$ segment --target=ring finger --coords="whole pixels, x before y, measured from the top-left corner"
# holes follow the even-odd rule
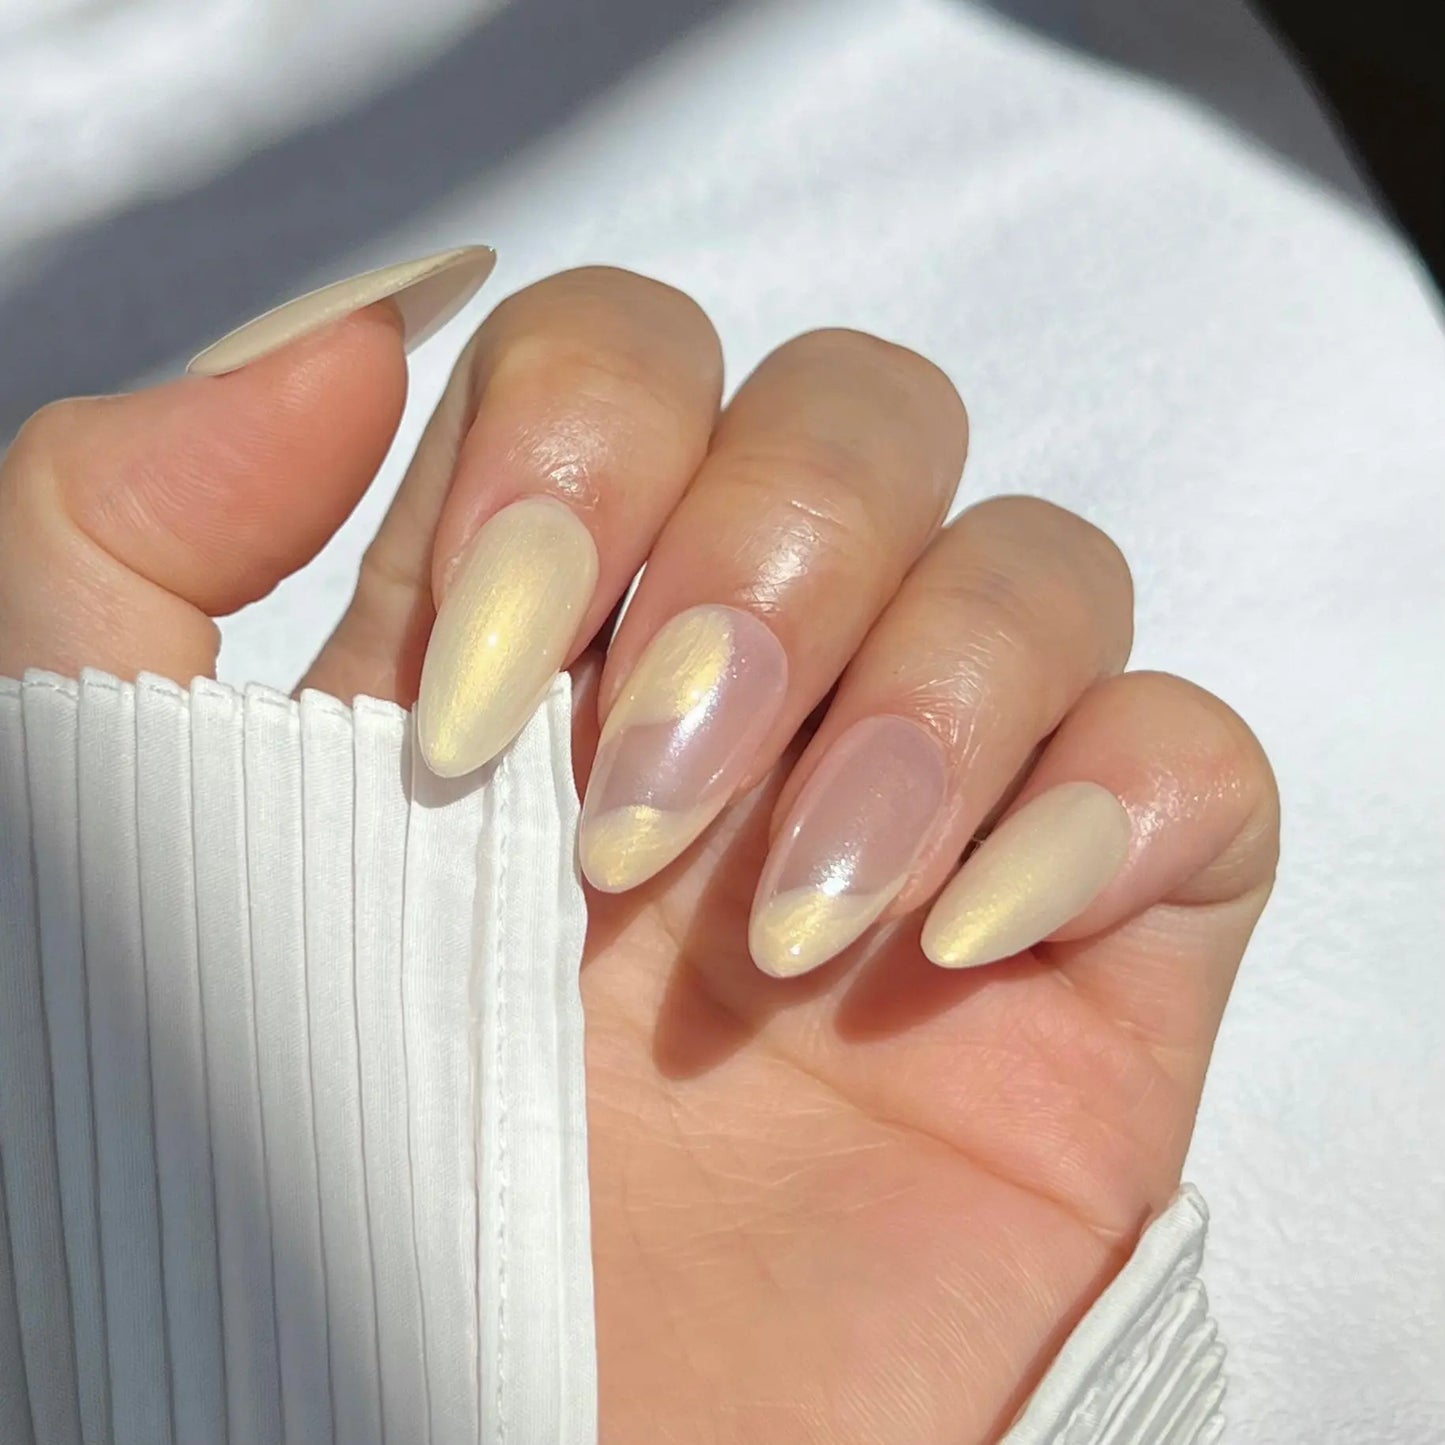
[[[1132,588],[1121,554],[1103,533],[1072,513],[1036,499],[1010,496],[982,503],[965,513],[941,535],[904,583],[849,667],[830,710],[784,788],[774,817],[780,822],[760,880],[749,932],[752,955],[763,971],[783,977],[806,972],[839,953],[888,911],[903,912],[932,893],[1038,747],[1095,679],[1122,668],[1132,640]]]

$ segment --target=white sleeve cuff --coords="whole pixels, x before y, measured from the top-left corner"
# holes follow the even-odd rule
[[[0,691],[0,1441],[44,1445],[273,1445],[280,1440],[405,1445],[428,1439],[502,1445],[591,1445],[596,1398],[579,969],[586,915],[574,862],[569,689],[561,679],[502,761],[475,778],[445,783],[414,761],[409,717],[393,705],[196,683],[188,690],[145,676],[133,686],[89,671],[77,682],[36,672]]]
[[[1199,1274],[1207,1230],[1208,1212],[1198,1190],[1185,1184],[1166,1210],[1146,1228],[1128,1264],[1077,1326],[1004,1441],[1004,1445],[1210,1445],[1221,1437],[1225,1423],[1218,1409],[1224,1392],[1223,1353]]]

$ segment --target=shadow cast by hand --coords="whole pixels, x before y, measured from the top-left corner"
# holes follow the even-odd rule
[[[747,943],[749,910],[767,840],[769,820],[784,773],[778,771],[770,783],[735,805],[710,835],[658,879],[686,895],[694,885],[686,875],[695,873],[697,881],[684,926],[675,937],[676,951],[654,1031],[653,1058],[660,1072],[671,1080],[694,1078],[719,1066],[756,1040],[778,1013],[810,1005],[836,983],[840,961],[797,980],[779,980],[764,975],[752,961]]]

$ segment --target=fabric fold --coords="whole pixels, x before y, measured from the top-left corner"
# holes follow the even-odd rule
[[[1199,1191],[1185,1184],[1168,1207],[1145,1229],[1129,1263],[1076,1327],[1004,1441],[1004,1445],[1214,1445],[1225,1429],[1219,1406],[1224,1393],[1223,1352],[1199,1277],[1209,1216]]]
[[[300,699],[307,1006],[316,1152],[329,1333],[329,1355],[336,1439],[363,1445],[381,1445],[382,1428],[376,1304],[366,1192],[360,1088],[360,1060],[354,946],[353,850],[355,831],[355,779],[353,726],[350,710],[326,695],[308,691]]]
[[[287,1441],[328,1441],[332,1436],[328,1327],[316,1144],[312,1104],[307,995],[299,710],[289,698],[265,688],[248,687],[244,693],[243,754],[246,848],[257,1057],[261,1097],[262,1138],[271,1222],[271,1253],[284,1434]]]
[[[248,874],[242,701],[234,691],[213,682],[198,679],[190,688],[191,761],[199,980],[202,1009],[215,1202],[229,1445],[278,1445],[282,1439],[280,1373],[258,1061],[251,938],[251,886]]]
[[[487,794],[488,814],[481,841],[473,955],[478,1054],[479,1256],[482,1293],[482,1357],[493,1369],[480,1388],[484,1438],[577,1444],[596,1438],[596,1368],[585,1135],[583,1028],[578,979],[585,933],[585,908],[574,857],[578,807],[571,776],[569,714],[549,706],[500,761]],[[541,1260],[549,1265],[518,1275],[517,1262]]]
[[[0,924],[11,943],[0,956],[0,1147],[6,1162],[6,1204],[11,1246],[11,1269],[32,1420],[39,1439],[63,1445],[80,1441],[80,1420],[64,1240],[34,873],[29,842],[32,829],[20,692],[12,686],[0,693],[0,791],[14,816],[0,831]]]
[[[102,1261],[114,1439],[168,1445],[173,1438],[170,1370],[162,1262],[157,1159],[155,1149],[145,945],[141,909],[136,806],[136,689],[102,673],[87,671],[81,675],[78,722],[78,778],[81,892]]]
[[[214,1189],[198,952],[189,719],[185,693],[172,683],[147,677],[136,685],[137,835],[156,1154],[161,1224],[162,1268],[175,1436],[181,1442],[223,1440],[227,1431]]]
[[[42,805],[31,809],[31,852],[36,892],[64,1241],[74,1335],[81,1430],[85,1445],[109,1445],[111,1434],[109,1372],[100,1248],[94,1122],[89,1055],[89,1026],[81,902],[77,760],[79,691],[76,682],[51,674],[33,674],[21,692],[29,796]]]
[[[409,1111],[410,1085],[403,1027],[402,928],[406,847],[409,817],[405,713],[389,704],[358,698],[354,705],[354,950],[364,1167],[378,1336],[379,1383],[384,1441],[429,1440],[428,1400],[420,1282],[415,1234]]]

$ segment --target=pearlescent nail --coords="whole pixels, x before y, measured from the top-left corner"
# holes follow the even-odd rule
[[[487,246],[471,246],[443,251],[370,271],[326,285],[278,306],[243,324],[197,354],[187,366],[188,373],[212,377],[236,370],[320,328],[381,300],[392,298],[403,316],[405,346],[414,348],[456,315],[478,290],[495,266],[495,253]]]
[[[565,662],[595,590],[598,568],[597,550],[587,527],[562,502],[535,496],[505,506],[482,527],[463,553],[436,619],[424,661],[417,707],[418,738],[425,763],[441,777],[459,777],[490,761],[515,737],[542,699],[552,679]]]
[[[927,918],[922,937],[923,952],[934,963],[947,968],[968,968],[1007,958],[1041,942],[1085,910],[1116,875],[1128,856],[1132,825],[1126,809],[1110,791],[1090,781],[1056,785],[1008,816],[981,844],[942,892]]]
[[[686,849],[726,805],[777,717],[786,692],[787,660],[782,646],[767,626],[747,612],[707,603],[677,615],[654,636],[625,683],[603,727],[581,817],[578,850],[585,875],[594,886],[608,892],[626,891],[654,875]]]
[[[912,720],[887,715],[868,718],[853,725],[832,745],[801,792],[765,864],[754,904],[749,934],[752,957],[765,973],[789,977],[814,969],[849,945],[877,920],[901,890],[943,807],[948,771],[943,747],[934,735]]]

